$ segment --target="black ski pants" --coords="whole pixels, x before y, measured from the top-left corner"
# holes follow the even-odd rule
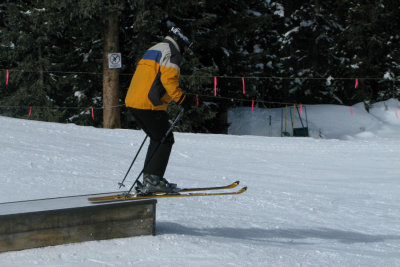
[[[136,109],[132,109],[133,114],[140,127],[141,127],[150,138],[150,142],[148,148],[145,161],[143,173],[153,174],[163,178],[167,166],[174,141],[174,137],[172,131],[170,133],[162,144],[161,142],[164,136],[170,127],[168,115],[166,111],[146,110]]]

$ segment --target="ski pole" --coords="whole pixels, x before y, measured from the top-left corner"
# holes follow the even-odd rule
[[[119,188],[124,187],[125,187],[124,183],[131,169],[139,154],[142,148],[148,137],[148,136],[147,134],[143,141],[141,145],[132,162],[127,172],[126,173],[125,177],[123,178],[122,182],[118,183],[119,187]]]
[[[141,171],[134,182],[130,188],[125,194],[125,195],[129,195],[143,173],[145,168],[149,163],[155,154],[162,143],[164,143],[168,136],[172,131],[176,124],[181,118],[182,117],[184,112],[184,108],[182,108],[180,112],[172,123],[169,129],[167,130],[162,139],[161,142],[159,142],[157,146],[153,151],[148,160],[145,164]]]

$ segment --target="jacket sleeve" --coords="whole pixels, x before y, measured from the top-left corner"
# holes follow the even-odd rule
[[[172,99],[175,103],[181,104],[184,100],[186,96],[185,95],[179,85],[180,68],[178,64],[171,62],[171,53],[167,53],[162,59],[160,63],[160,69],[161,75],[160,79],[167,93]]]

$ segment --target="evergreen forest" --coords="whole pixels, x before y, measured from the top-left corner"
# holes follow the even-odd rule
[[[226,115],[229,108],[238,106],[279,107],[289,104],[329,104],[352,105],[363,101],[367,107],[377,101],[400,97],[400,6],[398,0],[379,0],[369,1],[347,0],[195,0],[127,0],[123,1],[109,0],[0,0],[0,115],[99,127],[104,127],[103,113],[104,109],[103,85],[106,28],[111,18],[118,22],[113,30],[118,38],[118,51],[122,56],[122,68],[117,70],[119,76],[117,97],[120,128],[136,128],[136,124],[128,109],[124,105],[124,99],[137,62],[148,48],[161,41],[172,26],[179,27],[194,42],[191,51],[185,54],[180,80],[182,89],[197,100],[198,104],[185,113],[184,122],[179,126],[180,131],[223,133],[227,131]],[[179,111],[177,105],[170,105],[171,118]]]

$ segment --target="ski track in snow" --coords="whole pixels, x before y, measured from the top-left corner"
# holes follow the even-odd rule
[[[196,186],[223,185],[238,180],[249,187],[247,192],[237,196],[157,200],[157,235],[72,244],[13,252],[0,253],[0,266],[216,266],[400,266],[400,166],[399,162],[400,138],[351,138],[347,140],[304,138],[289,138],[175,133],[176,141],[165,177],[183,187]],[[117,184],[123,177],[144,136],[141,131],[97,129],[90,127],[29,121],[0,117],[0,202],[4,202],[106,192],[119,190]],[[142,152],[127,183],[132,182],[144,160]]]

